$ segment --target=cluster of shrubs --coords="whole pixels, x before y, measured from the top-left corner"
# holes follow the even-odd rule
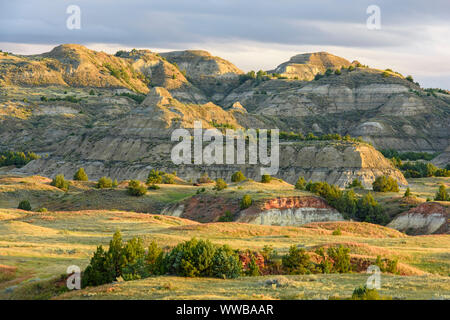
[[[147,178],[146,183],[147,185],[164,184],[174,184],[175,180],[176,172],[174,172],[171,174],[167,173],[163,171],[152,169],[149,174]]]
[[[186,277],[199,277],[236,278],[240,276],[255,276],[271,274],[290,274],[345,273],[352,272],[355,268],[351,261],[348,248],[342,246],[318,249],[313,253],[309,253],[304,249],[295,245],[291,246],[288,253],[280,258],[275,250],[270,246],[265,246],[261,252],[247,250],[243,251],[234,250],[226,245],[221,246],[213,244],[208,240],[193,239],[183,242],[168,250],[163,250],[153,241],[146,251],[140,238],[133,238],[124,243],[121,234],[118,230],[110,242],[107,251],[102,246],[98,246],[89,264],[83,273],[82,280],[83,286],[94,286],[113,282],[119,278],[126,280],[140,279],[152,276],[169,274]],[[387,272],[396,271],[396,264],[380,258],[376,260]]]
[[[117,179],[112,180],[111,178],[104,176],[98,180],[98,181],[96,185],[97,188],[100,189],[116,188],[118,186],[118,182]]]
[[[234,130],[237,128],[234,125],[226,123],[219,123],[214,120],[213,119],[210,123],[212,126],[218,129],[230,129]]]
[[[0,167],[14,165],[18,167],[21,167],[33,160],[39,159],[41,157],[32,152],[25,152],[6,151],[4,152],[0,152]]]
[[[63,174],[59,174],[55,176],[50,184],[55,187],[67,192],[70,184],[69,181],[65,180],[65,178]]]
[[[207,173],[203,173],[200,178],[197,179],[197,182],[202,184],[207,183],[209,183],[213,182],[209,177]]]
[[[370,289],[365,285],[354,289],[352,296],[350,300],[392,300],[392,297],[388,296],[384,296],[380,295],[378,291],[374,288]]]
[[[353,219],[358,221],[362,221],[379,224],[386,224],[388,221],[388,216],[382,207],[374,198],[371,192],[366,194],[362,197],[358,198],[353,189],[342,191],[337,185],[331,185],[326,182],[313,182],[309,181],[303,188],[303,180],[301,180],[297,189],[310,191],[324,198],[327,202],[327,203],[341,212],[346,219]]]
[[[377,192],[399,192],[399,187],[397,181],[391,177],[382,176],[378,176],[372,184],[373,190]]]
[[[219,178],[216,181],[215,188],[214,186],[213,190],[220,191],[225,189],[229,186],[227,184],[223,179]]]
[[[142,196],[146,194],[147,192],[147,188],[144,184],[137,180],[130,180],[128,185],[127,190],[128,194],[134,196]]]
[[[242,172],[240,171],[236,171],[238,172],[233,173],[231,177],[231,181],[234,182],[240,182],[246,180],[246,178]]]
[[[411,152],[399,153],[398,151],[391,149],[379,150],[385,157],[390,159],[394,166],[400,169],[403,173],[406,178],[412,178],[433,177],[431,176],[440,177],[450,177],[450,166],[448,165],[444,168],[439,168],[431,163],[422,162],[417,160],[424,160],[429,161],[436,157],[437,153],[415,152]],[[406,162],[402,162],[402,161],[410,160]]]
[[[181,243],[167,252],[163,251],[155,242],[151,243],[146,252],[142,240],[135,237],[124,244],[121,234],[117,231],[110,242],[108,250],[104,250],[102,246],[98,246],[88,266],[83,273],[82,282],[83,286],[94,286],[112,282],[120,277],[126,280],[132,280],[144,278],[154,275],[170,274],[189,277],[204,277],[235,278],[241,275],[242,268],[237,251],[233,250],[228,246],[217,246],[208,241],[193,239]]]
[[[246,196],[245,194],[241,200],[240,207],[241,209],[245,209],[249,208],[252,204],[252,199],[250,195],[246,194]]]
[[[416,161],[418,162],[407,162],[403,163],[398,161],[393,160],[394,165],[401,169],[403,173],[406,178],[412,178],[433,177],[431,176],[440,177],[450,177],[450,171],[446,168],[439,168],[431,163],[427,163]]]
[[[349,72],[351,72],[355,70],[355,66],[351,65],[347,68],[343,67],[342,68],[333,70],[334,69],[328,68],[323,74],[319,73],[315,75],[314,80],[319,80],[322,78],[327,77],[333,74],[333,73],[336,75],[341,75],[342,73],[342,71],[346,70]],[[359,64],[358,63],[356,67],[363,67],[363,65]]]
[[[279,134],[279,138],[282,140],[290,140],[311,141],[315,140],[328,141],[332,140],[339,141],[366,142],[360,137],[356,138],[354,138],[348,135],[342,136],[341,135],[336,133],[324,134],[320,136],[316,136],[312,133],[308,133],[306,136],[301,133],[295,133],[291,131],[291,132],[280,131]],[[268,134],[270,137],[269,133]]]
[[[76,98],[76,96],[69,95],[62,98],[60,97],[48,98],[45,96],[41,96],[40,100],[44,102],[51,101],[65,101],[73,103],[78,103],[83,100],[80,98]]]
[[[134,94],[127,92],[123,92],[119,94],[115,94],[118,96],[124,96],[130,98],[135,101],[139,104],[143,102],[145,98],[145,95],[135,94]]]
[[[404,161],[407,160],[415,161],[418,160],[425,160],[429,161],[433,159],[433,158],[437,156],[437,153],[417,152],[403,152],[401,153],[396,150],[392,149],[380,149],[382,150],[378,150],[387,158],[394,158],[399,159]]]
[[[450,197],[446,189],[445,185],[442,184],[439,188],[438,192],[436,194],[434,199],[437,201],[450,201]]]
[[[252,70],[247,73],[239,76],[239,79],[240,83],[243,83],[248,80],[264,81],[270,79],[270,77],[265,71],[261,70],[260,70],[257,72],[256,72]]]
[[[122,79],[126,81],[127,83],[129,80],[129,76],[125,69],[120,67],[121,68],[117,68],[108,63],[104,65],[103,66],[111,73],[109,74],[120,80]]]
[[[348,189],[354,188],[359,189],[364,189],[364,187],[361,182],[360,180],[356,179],[354,179],[350,184],[345,187]]]

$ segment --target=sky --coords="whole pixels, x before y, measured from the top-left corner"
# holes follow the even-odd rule
[[[20,0],[10,1],[0,0],[0,49],[18,54],[33,54],[45,52],[60,44],[67,43],[80,43],[91,49],[113,53],[120,49],[145,48],[155,51],[202,49],[228,60],[244,71],[274,68],[294,55],[307,52],[324,51],[380,69],[390,68],[405,75],[411,75],[424,87],[450,88],[450,0],[399,0],[395,1],[359,0],[256,0],[130,0],[124,1],[102,0]],[[71,29],[67,28],[67,20],[74,21],[66,10],[71,4],[80,7],[80,28]],[[374,13],[366,11],[370,5],[376,5],[380,10],[379,29],[367,28],[367,21]]]

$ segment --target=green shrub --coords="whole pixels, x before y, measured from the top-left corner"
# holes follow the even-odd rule
[[[142,244],[142,240],[135,238],[131,239],[124,245],[122,241],[122,237],[120,231],[116,231],[113,236],[112,240],[110,241],[108,251],[105,251],[102,246],[99,246],[91,259],[90,263],[84,271],[83,273],[82,282],[83,286],[94,286],[112,282],[119,277],[125,276],[125,278],[130,279],[138,278],[132,269],[137,269],[136,267],[144,257],[145,251]],[[124,275],[124,269],[126,272]]]
[[[260,276],[261,274],[261,272],[259,267],[253,254],[251,255],[250,261],[247,266],[247,269],[245,273],[248,276]]]
[[[261,182],[264,183],[270,183],[272,179],[273,178],[269,175],[267,174],[263,174],[265,175],[262,175]]]
[[[335,72],[336,75],[341,75],[341,70],[340,69],[336,69]]]
[[[146,182],[148,185],[153,184],[161,184],[162,182],[162,180],[163,172],[153,169],[152,169],[149,174]]]
[[[117,95],[121,96],[125,96],[130,98],[137,102],[139,105],[145,99],[145,95],[132,94],[132,93],[127,92],[123,92]]]
[[[360,221],[364,221],[372,223],[380,224],[385,225],[388,221],[388,217],[384,210],[373,197],[372,193],[369,192],[362,198],[358,201],[357,206],[357,211],[356,216]]]
[[[339,227],[337,228],[334,230],[333,229],[332,235],[342,235],[341,229]]]
[[[241,201],[240,208],[243,209],[249,208],[252,204],[252,199],[250,195],[246,194],[247,195],[244,195]]]
[[[0,167],[14,165],[18,167],[22,167],[28,163],[33,160],[39,159],[41,157],[32,152],[23,153],[25,152],[4,151],[6,152],[0,152]]]
[[[215,184],[214,190],[220,191],[228,187],[227,183],[223,180],[224,179],[219,178],[216,181],[216,186]]]
[[[231,178],[231,181],[234,182],[240,182],[246,180],[246,178],[242,172],[240,171],[238,171],[234,173],[233,174]]]
[[[372,184],[373,188],[374,191],[381,192],[398,192],[399,190],[398,184],[396,180],[389,176],[390,177],[382,176],[378,176]]]
[[[226,211],[225,211],[224,215],[221,216],[218,220],[218,222],[232,222],[234,218],[234,215],[228,210]]]
[[[209,177],[207,173],[203,173],[199,179],[196,181],[199,183],[211,183],[212,181]]]
[[[151,190],[157,190],[161,188],[158,186],[158,185],[152,184],[147,188]]]
[[[404,194],[404,197],[408,197],[411,196],[411,192],[409,187],[408,186]]]
[[[353,291],[351,299],[354,300],[383,300],[383,298],[381,297],[376,289],[368,289],[365,285],[357,288]]]
[[[42,213],[48,212],[47,208],[43,207],[41,208],[40,208],[36,211]]]
[[[149,274],[152,275],[161,275],[165,273],[164,260],[164,254],[163,250],[159,247],[155,241],[152,241],[149,246],[148,249],[147,253],[145,257],[145,261],[148,267],[147,268]]]
[[[181,243],[171,250],[171,252],[167,255],[165,264],[169,273],[181,276],[191,277],[204,276],[210,276],[212,273],[213,259],[215,254],[216,248],[209,240],[198,240],[194,238],[192,239]]]
[[[414,80],[412,76],[410,75],[408,75],[405,79],[410,82],[414,82]]]
[[[89,92],[89,95],[95,95],[95,92],[92,88]]]
[[[112,183],[112,188],[117,188],[118,187],[118,183],[117,179],[114,179]]]
[[[242,264],[237,253],[228,246],[225,245],[221,247],[218,247],[215,252],[213,258],[211,274],[213,277],[222,278],[236,278],[240,276],[242,272]]]
[[[351,271],[351,265],[350,261],[349,248],[344,247],[340,244],[339,247],[335,248],[332,247],[328,248],[327,253],[329,257],[333,260],[333,271],[339,273],[347,273]]]
[[[136,180],[130,180],[128,186],[127,191],[129,195],[136,196],[142,196],[146,194],[147,193],[147,189],[145,185],[143,185],[140,181]]]
[[[439,189],[435,196],[434,200],[439,201],[449,201],[450,199],[447,191],[445,185],[442,184],[439,188]]]
[[[51,185],[56,187],[62,190],[67,191],[69,188],[69,182],[65,180],[65,179],[63,174],[57,174],[53,180],[52,179]]]
[[[331,273],[333,268],[333,264],[328,257],[329,256],[326,256],[324,248],[319,248],[317,249],[316,249],[315,253],[321,258],[319,264],[316,265],[316,271],[322,273],[326,274],[327,273]]]
[[[88,181],[88,176],[85,171],[84,168],[79,168],[75,174],[73,179],[79,181]]]
[[[100,189],[107,188],[112,188],[112,180],[110,178],[103,176],[105,177],[101,177],[98,181],[96,187]]]
[[[288,254],[282,257],[282,265],[285,271],[289,274],[307,274],[311,273],[312,265],[310,258],[305,249],[301,248],[297,248],[297,245],[292,245],[289,250]]]
[[[114,267],[111,263],[111,261],[108,256],[108,254],[101,245],[97,247],[96,251],[90,261],[90,264],[86,268],[83,273],[82,282],[82,287],[91,286],[95,286],[110,283],[115,280],[115,271]]]
[[[364,189],[364,188],[360,180],[355,178],[356,179],[353,179],[352,183],[351,183],[346,187],[349,188],[353,188]]]
[[[378,266],[379,267],[381,272],[387,272],[395,274],[398,274],[398,260],[396,259],[390,260],[392,259],[381,259],[381,257],[382,256],[378,255],[374,264]]]
[[[29,201],[27,200],[23,200],[19,203],[18,208],[19,209],[27,211],[31,211],[31,205]]]
[[[165,173],[162,177],[162,183],[165,184],[175,184],[175,178],[173,174],[169,174]]]
[[[304,177],[300,176],[297,181],[295,185],[295,189],[300,190],[305,190],[306,184],[306,179],[305,181]]]

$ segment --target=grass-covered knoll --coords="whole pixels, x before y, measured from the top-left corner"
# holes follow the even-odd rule
[[[207,239],[218,245],[226,244],[235,249],[261,250],[265,245],[271,245],[281,254],[286,254],[292,244],[304,246],[306,250],[313,251],[318,247],[334,246],[341,244],[349,248],[351,256],[366,258],[374,261],[378,254],[386,258],[398,259],[400,264],[412,267],[410,274],[417,274],[417,270],[426,273],[434,273],[440,275],[443,285],[447,281],[450,270],[448,255],[450,244],[450,237],[445,235],[409,237],[387,228],[369,224],[362,224],[354,222],[340,223],[314,224],[302,227],[284,227],[251,225],[239,223],[218,223],[200,224],[192,221],[174,217],[119,211],[74,211],[35,213],[12,209],[0,209],[0,264],[17,269],[13,279],[0,283],[0,297],[12,296],[5,289],[18,284],[22,287],[29,278],[39,282],[57,277],[65,272],[67,266],[74,264],[85,268],[96,246],[101,244],[107,246],[112,234],[117,230],[121,230],[124,240],[137,236],[143,239],[144,247],[155,241],[163,248],[170,248],[181,242],[192,238]],[[333,235],[333,231],[339,227],[342,235]],[[348,279],[354,276],[342,275],[344,283]],[[333,294],[340,294],[338,283]],[[429,278],[423,278],[423,284],[433,280]],[[237,280],[253,283],[254,279],[248,280]],[[178,280],[179,285],[184,286],[184,281]]]

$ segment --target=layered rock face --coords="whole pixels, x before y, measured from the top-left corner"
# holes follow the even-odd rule
[[[429,95],[414,84],[393,73],[385,78],[379,70],[364,68],[357,68],[353,71],[343,70],[340,75],[332,74],[319,80],[305,82],[292,80],[248,81],[230,92],[221,105],[229,106],[238,101],[251,113],[257,115],[258,122],[253,124],[268,127],[275,123],[286,131],[321,134],[331,132],[336,132],[342,135],[361,136],[379,148],[390,148],[402,151],[414,150],[429,151],[442,151],[449,145],[450,112],[448,101],[440,95]]]
[[[187,164],[175,165],[171,158],[171,151],[177,142],[170,141],[171,132],[178,128],[192,128],[195,120],[201,121],[204,128],[212,128],[212,121],[240,128],[239,124],[235,116],[243,114],[239,107],[226,111],[211,103],[200,105],[183,104],[172,97],[168,91],[162,88],[153,88],[141,105],[129,112],[127,116],[112,122],[107,128],[97,128],[83,135],[73,135],[62,141],[51,157],[34,161],[20,170],[24,172],[52,176],[59,172],[70,176],[80,167],[84,167],[89,175],[95,179],[105,175],[120,179],[136,178],[144,180],[152,168],[169,172],[176,171],[181,178],[194,180],[200,177],[202,173],[207,172],[211,178],[223,178],[229,181],[233,173],[241,169],[247,177],[257,180],[261,178],[260,165],[238,164],[224,164],[201,165]],[[325,181],[342,186],[349,184],[353,179],[358,178],[365,186],[370,187],[373,180],[379,175],[393,176],[402,185],[408,184],[402,174],[374,148],[368,145],[351,142],[312,141],[280,143],[279,170],[275,176],[293,184],[300,175],[315,181]],[[234,144],[234,155],[238,153]]]
[[[352,64],[345,59],[325,52],[320,52],[316,53],[311,53],[301,54],[294,56],[288,61],[281,64],[275,69],[268,72],[277,73],[284,77],[293,78],[300,80],[313,80],[316,74],[323,73],[328,69],[334,70],[343,67],[348,67]]]
[[[237,221],[255,224],[266,225],[293,226],[298,226],[312,222],[335,221],[340,221],[344,220],[343,216],[335,209],[331,207],[322,199],[315,197],[290,197],[288,198],[279,198],[267,200],[261,205],[257,207],[251,207],[240,212]]]
[[[167,215],[175,216],[189,219],[201,222],[217,222],[219,218],[226,210],[236,216],[235,222],[241,222],[264,225],[293,226],[298,226],[312,222],[336,221],[340,221],[344,220],[343,216],[335,209],[329,206],[323,199],[311,196],[297,197],[282,197],[258,201],[248,209],[240,210],[239,203],[239,199],[223,198],[219,196],[204,196],[198,195],[181,202],[167,207],[160,213]]]
[[[178,128],[192,128],[194,120],[202,121],[203,128],[264,128],[315,134],[336,133],[360,136],[379,147],[401,150],[443,150],[448,146],[450,122],[449,99],[443,94],[429,96],[415,84],[394,73],[385,78],[380,70],[358,67],[353,71],[343,69],[341,75],[332,74],[317,81],[286,80],[271,78],[242,80],[242,72],[229,62],[203,51],[182,51],[159,54],[146,50],[134,50],[113,55],[93,51],[78,45],[62,45],[45,54],[33,56],[0,55],[0,149],[35,151],[49,156],[29,164],[22,172],[43,174],[51,177],[60,172],[70,176],[82,165],[93,179],[106,175],[119,179],[146,178],[149,170],[153,168],[170,171],[176,170],[180,177],[196,179],[205,171],[213,178],[221,177],[229,180],[233,171],[242,170],[249,178],[260,179],[260,168],[256,165],[218,165],[202,166],[186,165],[174,166],[169,155],[175,142],[170,141],[171,132]],[[313,181],[322,180],[344,186],[356,177],[369,187],[375,177],[382,174],[394,176],[401,184],[406,184],[402,174],[369,145],[346,142],[321,141],[281,142],[280,146],[280,169],[277,176],[293,184],[300,174]],[[348,61],[323,53],[295,56],[291,63],[320,66],[324,68],[348,65]],[[148,94],[142,103],[143,93]]]
[[[175,65],[184,73],[191,83],[201,90],[212,102],[218,103],[226,96],[231,89],[239,86],[239,75],[243,74],[243,71],[239,69],[231,63],[219,57],[214,57],[208,52],[200,50],[188,50],[184,51],[180,51],[161,53],[162,56]],[[197,99],[197,102],[206,102]],[[182,98],[180,95],[178,98]]]
[[[450,233],[449,224],[450,211],[448,207],[445,207],[437,203],[429,202],[421,204],[417,207],[410,210],[399,215],[386,226],[414,235],[423,234],[446,234]]]

